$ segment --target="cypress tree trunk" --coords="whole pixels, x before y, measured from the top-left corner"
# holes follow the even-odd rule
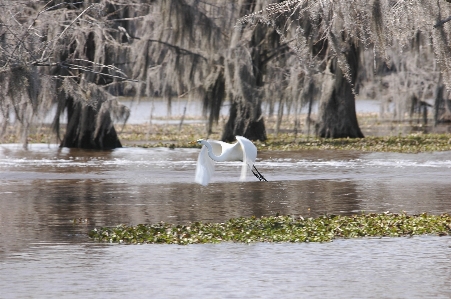
[[[434,104],[434,126],[436,126],[441,122],[440,117],[440,111],[445,108],[444,107],[444,99],[443,94],[444,96],[445,87],[442,82],[442,76],[440,73],[439,80],[439,81],[436,88],[436,94]]]
[[[121,143],[114,128],[111,118],[109,114],[103,114],[101,123],[96,129],[97,114],[99,109],[95,110],[93,107],[85,105],[79,102],[76,102],[70,98],[67,101],[67,110],[68,120],[65,135],[60,145],[62,147],[92,149],[112,149],[122,147]]]
[[[269,53],[274,44],[278,44],[278,35],[271,29],[266,28],[262,26],[257,26],[254,30],[247,49],[244,49],[239,45],[231,51],[225,66],[229,89],[229,96],[231,103],[229,118],[224,128],[222,136],[222,141],[234,141],[236,135],[240,135],[252,140],[258,140],[263,141],[267,139],[265,125],[262,114],[261,101],[262,94],[261,89],[264,85],[263,76],[265,73],[266,65],[272,58]],[[234,34],[240,34],[237,29]]]
[[[234,101],[231,105],[229,114],[229,118],[224,128],[221,140],[228,142],[234,141],[236,135],[241,135],[251,140],[258,140],[263,141],[267,139],[264,121],[262,116],[261,105],[259,104],[252,108],[247,107],[246,103],[243,103],[239,101]],[[256,113],[256,119],[258,120],[253,121],[254,117],[250,117],[252,113]]]
[[[356,115],[355,106],[355,95],[353,92],[351,83],[345,78],[341,69],[338,65],[338,59],[335,57],[330,60],[325,73],[325,77],[319,109],[319,122],[317,126],[317,135],[324,138],[363,138],[364,136],[359,127]],[[357,77],[358,63],[358,51],[354,45],[351,45],[345,54],[350,69],[351,81],[353,85]]]

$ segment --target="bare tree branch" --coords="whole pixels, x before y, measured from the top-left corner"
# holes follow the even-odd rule
[[[448,22],[451,21],[451,16],[447,18],[436,23],[433,27],[435,28],[439,27]]]
[[[158,40],[149,39],[148,41],[153,42],[159,43],[164,45],[168,47],[173,49],[180,54],[185,55],[190,55],[198,57],[204,59],[206,62],[208,59],[200,54],[196,53],[193,52],[186,49],[181,48],[172,44],[171,44]]]

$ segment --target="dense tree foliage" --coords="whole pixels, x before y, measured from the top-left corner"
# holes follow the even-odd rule
[[[37,122],[56,105],[56,112],[53,123],[54,130],[58,135],[60,128],[60,116],[66,110],[68,119],[65,137],[61,146],[89,148],[114,148],[120,146],[113,124],[113,119],[128,118],[128,110],[117,102],[110,91],[114,88],[116,83],[127,81],[128,77],[118,68],[114,66],[118,61],[115,56],[118,48],[122,47],[115,37],[119,35],[109,25],[107,12],[110,4],[105,1],[95,4],[72,1],[67,2],[57,1],[11,1],[1,0],[0,5],[1,24],[0,31],[0,79],[3,85],[0,94],[0,107],[3,117],[3,132],[5,129],[12,111],[22,131],[26,145],[26,136],[30,127]]]
[[[255,0],[222,1],[218,0],[147,0],[23,1],[0,0],[0,108],[3,118],[1,133],[6,131],[9,117],[13,114],[25,137],[31,125],[40,121],[55,106],[53,128],[59,136],[60,116],[66,113],[68,118],[62,146],[93,148],[113,148],[120,145],[113,125],[114,121],[127,120],[129,111],[117,101],[116,96],[163,97],[170,105],[174,97],[187,97],[191,100],[201,99],[208,119],[207,135],[218,120],[221,106],[226,102],[230,103],[229,117],[223,129],[222,139],[229,141],[239,134],[252,139],[266,140],[266,130],[261,107],[262,102],[269,103],[270,113],[277,113],[279,121],[287,110],[295,113],[293,128],[298,130],[300,109],[318,100],[320,109],[316,124],[317,135],[325,137],[362,137],[355,113],[355,96],[359,93],[366,97],[381,99],[383,103],[395,102],[396,117],[401,120],[407,112],[427,107],[426,98],[436,97],[435,116],[437,122],[446,119],[448,90],[443,86],[451,87],[451,50],[449,46],[451,7],[446,1],[396,1],[388,0],[328,1],[289,0],[285,1]]]
[[[355,115],[354,99],[357,89],[365,85],[374,87],[375,82],[390,81],[382,89],[390,90],[388,97],[409,98],[412,110],[432,88],[432,84],[440,90],[441,84],[438,74],[442,74],[446,85],[451,87],[450,64],[451,53],[449,45],[450,33],[449,26],[444,24],[451,18],[441,19],[451,15],[451,7],[443,1],[402,1],[382,0],[330,1],[287,0],[280,3],[270,4],[260,11],[248,15],[240,19],[240,24],[265,24],[275,29],[284,41],[288,41],[290,46],[297,54],[300,61],[307,66],[306,74],[321,73],[323,81],[318,128],[319,135],[325,137],[362,137]],[[420,62],[420,58],[431,57],[430,52],[434,53],[436,63],[431,59]],[[398,114],[402,115],[405,109],[398,109]],[[387,76],[396,73],[395,81],[391,75],[391,80]],[[365,54],[370,51],[373,53],[372,58]],[[365,65],[366,59],[374,63]],[[402,51],[409,54],[404,57]],[[436,107],[441,104],[437,100]]]

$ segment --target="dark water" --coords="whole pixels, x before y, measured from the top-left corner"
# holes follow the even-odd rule
[[[226,244],[181,246],[163,245],[110,245],[93,243],[86,235],[91,228],[102,226],[159,222],[224,221],[232,217],[283,214],[314,216],[325,214],[350,214],[363,212],[451,213],[451,152],[416,154],[370,153],[329,151],[279,152],[260,152],[257,166],[270,182],[259,182],[249,175],[247,182],[239,182],[240,163],[218,163],[213,183],[205,188],[193,183],[197,149],[149,149],[125,148],[107,152],[60,149],[55,146],[32,145],[28,151],[22,150],[20,145],[0,145],[0,298],[212,298],[326,298],[334,296],[340,298],[451,298],[451,238],[427,236],[408,238],[341,240],[323,244]]]

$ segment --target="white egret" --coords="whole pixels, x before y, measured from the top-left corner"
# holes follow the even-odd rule
[[[233,144],[226,143],[221,141],[213,140],[205,140],[201,139],[197,140],[197,143],[201,144],[202,148],[199,155],[196,168],[195,182],[207,186],[214,171],[214,162],[237,161],[243,161],[240,179],[243,180],[246,178],[247,170],[248,165],[254,175],[261,181],[267,181],[254,166],[257,155],[257,148],[251,141],[244,137],[240,136],[236,136],[237,142]]]

